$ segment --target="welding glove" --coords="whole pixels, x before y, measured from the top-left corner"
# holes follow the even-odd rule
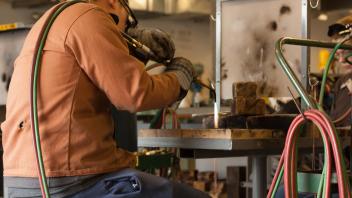
[[[156,55],[157,60],[153,60],[159,62],[164,62],[173,58],[175,53],[175,46],[169,34],[159,29],[141,28],[129,28],[127,32],[129,35],[138,41],[150,48],[152,52]],[[143,59],[144,58],[140,56],[136,58],[139,58]],[[145,62],[145,60],[142,61]]]
[[[178,80],[181,87],[180,97],[179,100],[183,99],[186,96],[189,89],[194,78],[196,78],[196,73],[192,63],[187,59],[180,57],[176,57],[178,58],[173,58],[170,63],[167,67],[165,71],[166,72],[171,72],[175,74]]]

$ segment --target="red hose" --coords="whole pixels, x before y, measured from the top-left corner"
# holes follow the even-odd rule
[[[334,158],[335,158],[335,164],[337,175],[338,181],[339,187],[338,185],[339,191],[340,196],[341,194],[346,192],[345,190],[347,186],[345,185],[348,185],[345,180],[344,175],[342,168],[342,163],[341,163],[343,159],[341,155],[341,150],[339,150],[339,145],[338,147],[337,141],[339,141],[338,138],[334,132],[334,129],[333,129],[331,124],[322,113],[316,110],[312,110],[317,114],[317,119],[320,119],[320,122],[324,123],[326,128],[329,133],[332,145]],[[344,197],[347,195],[343,194],[343,198]]]
[[[296,151],[295,147],[296,143],[296,138],[298,134],[296,132],[299,126],[305,121],[302,115],[295,117],[289,129],[287,136],[285,146],[286,144],[284,159],[285,162],[289,162],[290,163],[285,163],[284,175],[285,191],[285,196],[288,197],[297,197],[296,184],[296,164],[293,162],[296,162],[295,157],[296,159]],[[327,141],[325,145],[324,145],[326,149],[328,155],[327,156],[327,179],[326,177],[327,184],[329,184],[331,180],[331,157],[330,153],[331,153],[329,144],[329,140],[326,133],[326,130],[323,129],[323,133],[322,134]],[[330,191],[330,185],[328,185],[326,191],[326,197],[329,197]],[[311,120],[316,124],[319,126],[315,121],[306,115],[307,119]]]
[[[315,125],[319,127],[322,137],[327,141],[323,143],[326,150],[327,157],[326,155],[327,165],[326,175],[325,198],[330,197],[331,190],[330,186],[331,178],[332,159],[331,154],[332,151],[335,161],[335,163],[338,185],[339,197],[350,198],[349,185],[349,181],[345,175],[345,168],[342,160],[343,160],[340,147],[338,143],[339,140],[334,130],[333,124],[327,117],[324,113],[317,110],[309,110],[304,113],[305,118],[301,115],[299,115],[294,119],[289,128],[285,143],[285,147],[282,155],[277,169],[268,193],[267,198],[269,198],[272,196],[274,187],[277,182],[282,166],[284,166],[284,184],[285,196],[286,198],[297,197],[297,175],[296,158],[296,144],[298,135],[297,130],[300,125],[305,122],[305,119],[312,121]]]
[[[279,164],[278,165],[274,176],[268,192],[267,197],[267,198],[271,198],[272,195],[275,187],[275,183],[276,183],[280,174],[280,172],[284,162],[284,154],[285,150],[284,150],[280,158]]]
[[[350,189],[348,188],[348,184],[345,180],[344,175],[342,170],[341,157],[341,152],[339,152],[339,148],[337,142],[338,140],[330,122],[320,111],[314,110],[310,110],[305,113],[305,115],[308,119],[312,121],[318,126],[322,129],[322,134],[326,134],[330,138],[333,154],[335,159],[335,163],[337,175],[338,185],[340,197],[346,197],[346,192]],[[293,153],[294,155],[296,151],[291,149],[295,145],[295,141],[292,140],[295,131],[290,131],[287,138],[286,144],[288,147],[285,151],[286,156],[284,160],[290,163],[285,164],[285,193],[286,197],[291,197],[292,193],[290,190],[293,190],[293,196],[296,193],[295,182],[291,183],[293,181],[289,179],[295,179],[293,173],[297,170],[293,170],[291,164],[294,160],[289,160],[295,155],[289,156]],[[294,130],[304,121],[303,116],[300,115],[294,120],[292,125]],[[329,176],[331,169],[327,169]],[[326,192],[331,191],[328,187]],[[327,192],[326,194],[327,198],[329,195]],[[348,192],[347,197],[350,197]]]
[[[335,163],[338,168],[338,173],[339,171],[341,175],[337,175],[343,177],[341,178],[344,182],[340,183],[343,184],[344,184],[344,188],[348,190],[342,192],[347,192],[347,197],[350,197],[350,193],[349,191],[350,187],[349,186],[349,182],[348,178],[344,177],[347,176],[343,173],[346,171],[345,166],[343,159],[341,147],[340,149],[338,142],[339,140],[336,133],[334,131],[333,125],[331,121],[321,112],[316,110],[312,110],[315,112],[319,115],[320,115],[321,119],[325,122],[329,132],[330,132],[332,137],[334,138],[333,145],[333,146],[337,149],[333,150],[334,157],[337,158],[338,156],[339,160],[337,162],[335,158]]]

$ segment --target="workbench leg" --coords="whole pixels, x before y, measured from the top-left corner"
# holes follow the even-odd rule
[[[252,192],[253,198],[265,198],[266,196],[267,179],[266,175],[267,171],[267,160],[266,156],[253,156],[252,159],[252,185],[253,183]]]

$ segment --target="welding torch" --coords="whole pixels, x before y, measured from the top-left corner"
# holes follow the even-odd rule
[[[143,54],[146,58],[150,59],[159,63],[161,63],[168,66],[169,60],[162,60],[155,55],[155,54],[150,48],[139,41],[135,39],[126,33],[121,31],[121,33],[124,38],[127,42],[128,43],[137,50],[138,50],[143,53]]]
[[[121,33],[125,40],[133,47],[138,50],[142,51],[143,54],[148,58],[152,60],[157,62],[157,64],[152,65],[146,68],[147,71],[160,66],[167,66],[170,62],[170,60],[160,60],[151,49],[142,43],[132,37],[126,33],[121,31]],[[199,79],[195,78],[194,77],[193,82],[198,84],[205,88],[209,89],[212,94],[215,94],[215,89],[212,87],[207,85]]]

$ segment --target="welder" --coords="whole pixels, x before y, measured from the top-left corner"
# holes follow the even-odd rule
[[[191,62],[184,58],[174,58],[174,45],[167,34],[158,30],[137,28],[134,16],[125,0],[96,0],[94,1],[78,3],[69,7],[60,14],[52,25],[45,44],[38,86],[38,109],[40,134],[44,165],[51,197],[191,197],[209,197],[204,193],[193,189],[184,185],[138,171],[132,168],[135,164],[135,157],[130,153],[118,148],[113,137],[114,128],[110,110],[111,103],[118,109],[134,112],[156,108],[166,107],[183,98],[186,94],[194,77],[194,72]],[[7,100],[6,119],[1,125],[4,151],[4,197],[42,197],[39,182],[30,119],[30,76],[33,57],[38,38],[51,10],[49,10],[35,24],[28,35],[20,54],[16,60]],[[162,74],[150,76],[144,69],[143,63],[131,54],[126,41],[120,33],[124,32],[150,47],[151,51],[162,60],[169,60],[166,71]]]

